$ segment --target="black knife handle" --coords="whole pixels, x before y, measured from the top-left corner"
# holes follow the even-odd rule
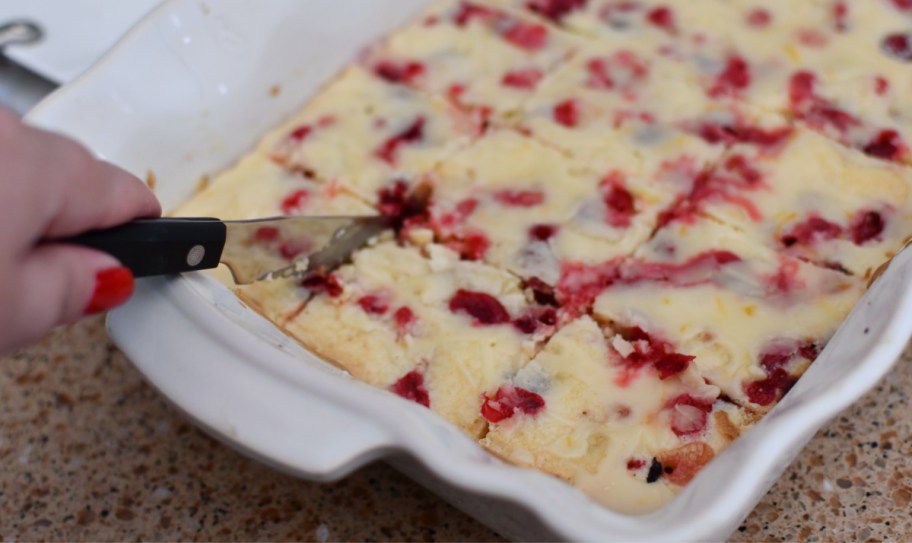
[[[159,218],[136,220],[113,228],[93,231],[71,238],[51,240],[55,243],[77,244],[105,252],[115,257],[137,277],[144,277],[215,268],[219,263],[226,240],[227,228],[222,221],[212,218]]]

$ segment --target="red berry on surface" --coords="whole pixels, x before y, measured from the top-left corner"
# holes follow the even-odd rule
[[[577,126],[579,119],[579,112],[577,103],[574,99],[570,99],[555,105],[553,114],[555,121],[564,126],[570,128]]]
[[[715,83],[709,91],[710,96],[717,98],[723,96],[730,96],[735,95],[749,86],[751,82],[751,76],[749,66],[745,60],[738,56],[731,56],[727,61],[725,68],[717,77]]]
[[[518,47],[530,51],[534,51],[542,49],[547,45],[548,35],[548,29],[543,25],[518,22],[504,34],[505,39],[509,42]]]
[[[532,207],[540,205],[545,201],[545,194],[541,191],[505,189],[494,193],[495,199],[502,204],[513,207]]]
[[[430,400],[428,391],[425,387],[423,375],[419,371],[415,370],[400,378],[397,382],[391,386],[391,390],[398,395],[426,407],[430,407]]]
[[[380,295],[366,295],[358,299],[357,303],[367,314],[382,315],[388,311],[388,304]]]
[[[872,240],[879,239],[885,228],[885,221],[880,213],[873,211],[867,211],[859,214],[851,226],[852,238],[853,242],[858,245],[862,245]]]
[[[647,13],[647,19],[651,24],[672,34],[676,32],[674,17],[674,15],[671,9],[665,6],[660,6]]]
[[[409,62],[397,63],[388,60],[384,60],[377,63],[374,67],[374,72],[381,78],[390,83],[412,85],[425,71],[424,65],[418,62]]]
[[[490,294],[459,289],[449,302],[449,309],[455,313],[464,313],[472,317],[477,324],[484,325],[496,325],[510,322],[510,315],[501,303]]]
[[[534,416],[540,413],[545,408],[545,401],[539,394],[511,385],[503,385],[496,392],[494,398],[486,397],[481,408],[482,416],[491,423],[497,423],[519,414]]]
[[[530,0],[525,3],[527,8],[555,22],[559,22],[573,11],[581,9],[585,6],[588,0]]]
[[[772,17],[769,11],[762,8],[756,8],[749,13],[747,19],[749,25],[756,28],[763,28],[769,25],[772,20]]]
[[[302,211],[310,197],[310,194],[307,190],[301,189],[292,192],[284,198],[280,205],[280,207],[284,215],[293,215],[298,214]]]
[[[421,141],[424,136],[424,127],[426,122],[424,117],[418,117],[415,121],[404,130],[398,134],[385,141],[379,149],[375,152],[375,156],[386,162],[392,166],[396,165],[398,152],[401,146]]]
[[[887,160],[899,161],[908,150],[908,149],[899,133],[895,130],[882,130],[862,149],[865,153],[871,156]]]
[[[263,242],[263,243],[275,241],[279,238],[280,233],[278,228],[274,227],[260,227],[254,232],[253,236],[253,240],[257,242]]]
[[[896,33],[886,36],[881,42],[881,49],[888,55],[898,60],[905,62],[912,62],[912,33]]]
[[[533,90],[544,76],[542,71],[536,68],[526,68],[511,71],[504,75],[502,79],[502,84],[508,87],[527,90]]]
[[[558,227],[554,225],[548,225],[542,224],[532,226],[529,230],[529,236],[533,239],[539,241],[547,241],[556,235],[558,231]]]

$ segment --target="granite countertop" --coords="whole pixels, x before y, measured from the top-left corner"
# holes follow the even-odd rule
[[[123,541],[128,540],[452,540],[497,541],[500,537],[384,464],[374,463],[333,484],[317,484],[289,477],[242,456],[199,431],[152,389],[106,336],[101,318],[94,318],[59,330],[37,345],[0,360],[0,455],[4,468],[0,474],[0,534],[3,540]],[[879,387],[822,429],[733,536],[732,541],[803,540],[907,540],[912,538],[912,405],[912,369],[908,355]]]

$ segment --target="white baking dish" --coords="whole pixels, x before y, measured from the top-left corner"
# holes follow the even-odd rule
[[[448,424],[420,406],[357,382],[311,355],[241,303],[226,289],[204,275],[141,281],[132,302],[109,316],[110,334],[150,382],[194,420],[227,443],[293,474],[318,481],[339,478],[371,459],[385,457],[500,533],[515,539],[557,539],[647,541],[721,540],[728,536],[821,425],[864,394],[891,368],[912,331],[912,254],[902,254],[860,304],[808,373],[776,409],[707,467],[674,501],[655,513],[638,517],[615,514],[554,478],[498,462]],[[217,172],[243,154],[270,128],[299,107],[314,90],[357,54],[359,48],[412,17],[427,0],[219,0],[172,0],[152,13],[92,70],[48,99],[27,117],[31,122],[76,136],[104,157],[140,175],[154,169],[162,204],[171,208],[191,194],[201,175]],[[273,97],[270,90],[277,85],[282,91]]]

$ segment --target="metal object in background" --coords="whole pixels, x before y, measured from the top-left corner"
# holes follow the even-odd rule
[[[14,20],[0,24],[0,105],[10,108],[18,114],[23,114],[56,88],[56,84],[3,57],[3,49],[8,46],[28,45],[40,41],[43,37],[42,29],[35,23],[25,20]]]
[[[0,26],[0,49],[12,44],[22,44],[33,43],[41,39],[43,35],[41,28],[36,24],[30,21],[24,20],[18,20],[5,23]]]

